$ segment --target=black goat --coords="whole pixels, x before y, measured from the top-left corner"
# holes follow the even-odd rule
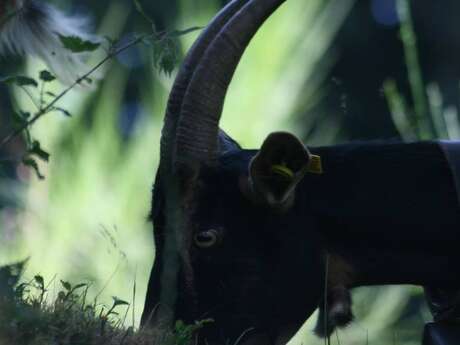
[[[460,286],[460,276],[453,274],[460,261],[456,240],[460,219],[459,206],[452,171],[444,152],[444,146],[437,142],[405,143],[360,143],[338,146],[306,149],[292,134],[277,132],[268,136],[260,150],[243,150],[218,127],[226,91],[244,49],[263,22],[284,1],[280,0],[234,0],[216,16],[190,50],[177,77],[169,99],[161,143],[161,160],[155,183],[152,213],[156,248],[156,257],[149,284],[143,320],[160,321],[173,318],[188,321],[210,317],[216,321],[200,335],[200,344],[220,344],[240,338],[240,344],[284,344],[318,305],[324,314],[324,304],[329,304],[327,322],[322,314],[316,331],[323,335],[330,334],[334,326],[347,324],[352,319],[349,289],[356,286],[384,284],[413,284],[439,288]]]

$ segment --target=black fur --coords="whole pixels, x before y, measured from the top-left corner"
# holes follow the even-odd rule
[[[460,276],[449,274],[457,269],[460,259],[457,247],[458,229],[460,225],[459,207],[450,170],[441,150],[436,142],[408,143],[361,143],[310,149],[322,157],[324,171],[323,175],[307,174],[297,188],[294,205],[284,214],[273,212],[264,205],[254,204],[241,190],[241,182],[247,179],[248,165],[256,150],[231,150],[221,158],[217,167],[202,170],[195,190],[194,211],[189,230],[191,234],[215,228],[222,236],[220,245],[209,249],[197,248],[190,240],[186,248],[192,266],[183,268],[178,290],[190,289],[185,277],[187,270],[193,270],[195,298],[194,309],[186,307],[187,292],[180,294],[174,317],[189,320],[211,317],[216,321],[201,333],[210,344],[220,344],[227,340],[234,341],[248,328],[254,327],[254,339],[265,339],[254,344],[269,345],[286,329],[296,330],[318,305],[323,309],[323,300],[326,252],[338,255],[349,265],[352,273],[338,285],[328,286],[328,326],[325,334],[324,315],[320,318],[316,333],[324,335],[333,331],[334,327],[347,325],[352,320],[350,290],[356,286],[380,284],[412,284],[434,286],[460,286]],[[160,258],[153,267],[143,321],[157,303],[160,286],[158,273],[162,264]],[[161,197],[155,196],[153,215],[156,228],[155,239],[158,252],[162,250],[161,220],[163,216]]]

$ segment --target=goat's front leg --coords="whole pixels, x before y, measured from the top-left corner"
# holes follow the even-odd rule
[[[353,320],[351,295],[349,290],[344,286],[340,285],[329,288],[327,292],[319,306],[319,312],[317,321],[314,332],[321,337],[328,337],[332,334],[336,327],[345,327]]]

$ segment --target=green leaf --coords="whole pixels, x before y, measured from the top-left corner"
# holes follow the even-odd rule
[[[0,267],[0,297],[12,297],[16,294],[13,288],[18,282],[23,272],[25,264],[27,263],[28,259],[17,263],[4,266]]]
[[[206,319],[199,321],[195,321],[195,323],[187,325],[181,320],[177,320],[174,327],[175,343],[177,345],[185,345],[189,344],[193,339],[193,335],[207,324],[214,322],[214,319]]]
[[[60,280],[61,283],[65,290],[66,289],[68,291],[69,291],[73,288],[72,287],[70,283],[66,281]]]
[[[37,81],[35,79],[25,76],[10,76],[2,79],[0,81],[6,84],[15,84],[18,86],[30,86],[37,87],[38,85]]]
[[[50,82],[56,79],[56,77],[48,71],[47,70],[43,70],[39,73],[39,77],[42,81],[46,82]]]
[[[22,163],[26,166],[32,168],[36,174],[37,178],[41,179],[42,181],[45,177],[41,174],[39,169],[38,164],[35,159],[28,157],[26,157],[22,159]]]
[[[44,161],[48,162],[49,160],[50,154],[42,149],[40,145],[40,142],[36,140],[35,139],[32,143],[32,147],[28,149],[28,151],[27,152],[32,155],[36,155],[36,156]]]
[[[77,290],[83,288],[88,288],[89,285],[86,283],[81,283],[76,285],[72,288],[71,293],[73,293]]]
[[[44,288],[44,278],[40,275],[36,275],[35,274],[34,279],[38,284],[41,288]]]
[[[68,117],[71,117],[72,116],[70,112],[60,107],[55,107],[54,106],[53,111],[57,111],[62,113],[63,114]]]
[[[169,36],[174,37],[182,36],[195,31],[201,30],[205,27],[196,26],[195,27],[191,27],[183,30],[178,30],[172,31],[169,35]]]
[[[120,305],[130,305],[129,303],[116,297],[117,296],[113,296],[114,303],[112,308],[113,308]]]
[[[92,51],[96,50],[100,45],[100,43],[90,41],[74,35],[68,36],[66,36],[58,34],[59,37],[61,42],[65,48],[75,53],[78,53]]]
[[[22,301],[23,299],[24,293],[28,292],[29,291],[28,288],[30,285],[29,283],[22,283],[18,285],[17,285],[14,291],[14,292],[16,299]]]
[[[47,91],[45,94],[51,97],[56,97],[56,95],[54,93]]]
[[[154,48],[153,59],[154,67],[162,71],[169,76],[175,67],[178,61],[178,57],[179,53],[178,45],[176,39],[168,38],[154,43]]]
[[[24,119],[26,120],[30,118],[31,115],[30,112],[20,111],[20,113],[23,118]]]
[[[89,285],[86,283],[79,283],[81,284],[76,284],[78,285],[74,286],[73,290],[75,290],[83,287],[87,287]]]

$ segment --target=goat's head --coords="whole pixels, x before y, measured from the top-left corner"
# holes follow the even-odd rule
[[[215,321],[202,332],[209,344],[233,342],[247,330],[251,343],[270,344],[281,327],[297,328],[316,307],[322,290],[323,272],[314,221],[308,224],[300,224],[299,215],[306,210],[296,210],[296,188],[306,173],[319,171],[318,157],[311,155],[298,139],[288,133],[273,133],[267,137],[260,150],[243,150],[218,127],[227,88],[239,61],[250,40],[267,17],[285,1],[281,0],[234,0],[223,9],[206,28],[190,50],[177,76],[169,99],[161,141],[161,159],[154,190],[153,213],[156,254],[143,319],[175,318],[191,322],[198,319],[211,318]],[[297,233],[309,231],[308,243],[300,243]]]

